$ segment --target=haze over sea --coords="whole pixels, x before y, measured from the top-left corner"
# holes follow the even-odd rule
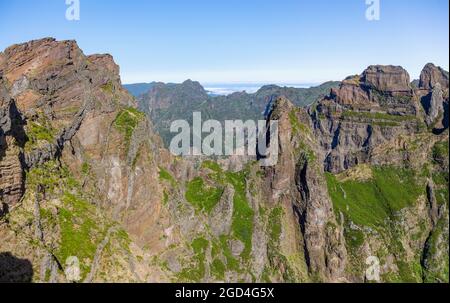
[[[289,83],[206,83],[202,84],[206,91],[207,90],[209,94],[214,95],[228,95],[233,93],[240,92],[254,93],[258,91],[262,87],[266,85],[277,85],[281,87],[306,88],[316,86],[321,84],[317,83],[293,83],[295,84]]]

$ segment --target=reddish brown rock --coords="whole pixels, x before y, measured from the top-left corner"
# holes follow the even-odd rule
[[[401,67],[397,66],[381,66],[377,65],[375,66],[370,66],[364,71],[361,79],[364,84],[379,91],[390,92],[403,92],[411,90],[410,83],[410,77],[406,70]]]

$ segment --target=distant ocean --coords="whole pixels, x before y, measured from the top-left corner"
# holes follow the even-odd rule
[[[248,93],[254,93],[258,91],[262,87],[266,85],[270,85],[274,83],[235,83],[233,84],[205,84],[203,85],[210,95],[228,95],[237,92],[242,92],[244,91]],[[318,85],[319,84],[294,84],[276,83],[275,85],[282,87],[307,88]]]

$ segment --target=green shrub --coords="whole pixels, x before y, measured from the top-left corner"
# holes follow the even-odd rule
[[[216,279],[224,279],[225,275],[226,268],[222,261],[218,259],[214,259],[211,265],[211,272]]]
[[[141,112],[136,109],[128,107],[118,113],[114,123],[115,128],[121,132],[124,135],[127,148],[128,149],[132,135],[135,129],[141,121],[145,118],[145,114]]]
[[[435,144],[432,151],[433,159],[436,163],[443,163],[445,159],[448,159],[449,155],[449,142],[447,141],[443,141],[445,142],[439,142]]]
[[[25,145],[25,150],[30,151],[39,146],[39,142],[53,143],[55,142],[57,133],[55,129],[54,130],[52,126],[48,119],[40,117],[35,121],[29,121],[25,128],[26,130],[26,134],[28,139]]]
[[[220,200],[223,193],[223,189],[210,186],[206,185],[203,179],[198,177],[188,183],[186,192],[185,196],[187,201],[193,205],[197,210],[202,211],[209,213],[211,212]]]
[[[167,181],[173,186],[175,186],[177,182],[176,181],[172,175],[166,170],[163,168],[159,167],[159,176],[160,180]]]

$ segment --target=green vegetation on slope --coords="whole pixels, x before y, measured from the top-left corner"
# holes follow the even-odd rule
[[[416,116],[410,116],[392,115],[387,113],[375,112],[360,112],[347,110],[343,112],[342,117],[347,118],[353,118],[351,117],[359,118],[363,118],[373,120],[383,120],[399,122],[412,121],[418,120]]]
[[[447,171],[445,172],[434,172],[433,175],[433,181],[435,185],[435,197],[439,205],[443,205],[445,204],[449,205],[449,172]]]
[[[204,212],[205,216],[211,212],[220,200],[226,187],[231,185],[234,189],[232,221],[230,233],[216,237],[208,233],[206,238],[197,238],[190,246],[193,251],[194,255],[183,267],[182,272],[176,276],[178,281],[201,281],[209,268],[210,275],[219,280],[223,280],[227,271],[235,272],[239,274],[249,273],[249,269],[252,249],[253,225],[254,212],[247,199],[247,188],[246,179],[248,171],[235,172],[223,171],[221,167],[217,163],[210,161],[205,161],[201,166],[202,172],[207,174],[196,178],[187,183],[186,196],[187,201],[193,205],[196,210]],[[238,240],[245,246],[242,252],[239,256],[233,255],[231,248],[231,243]],[[205,252],[211,247],[211,254],[212,260],[206,263]],[[209,230],[209,225],[205,228]]]
[[[48,197],[54,197],[61,201],[56,217],[42,207],[41,212],[48,224],[59,226],[60,234],[57,247],[52,252],[63,266],[68,258],[74,256],[80,260],[81,278],[84,279],[89,272],[98,245],[104,237],[106,233],[106,226],[102,227],[104,222],[98,218],[97,212],[94,206],[87,201],[80,186],[66,167],[62,166],[56,161],[50,161],[30,170],[27,174],[27,193],[32,193],[38,190],[43,193]]]
[[[104,92],[108,94],[112,94],[114,91],[114,83],[113,85],[112,81],[108,81],[107,83],[101,86],[101,88]]]
[[[449,152],[449,142],[447,141],[442,141],[444,142],[439,142],[434,145],[432,152],[433,159],[436,163],[440,164],[444,162],[447,158],[448,160]]]
[[[294,132],[294,135],[299,135],[300,133],[304,135],[309,134],[311,133],[310,129],[304,124],[300,122],[298,116],[297,118],[296,110],[294,110],[289,113],[289,120],[292,128]]]
[[[448,283],[449,279],[449,258],[448,245],[449,241],[448,226],[448,220],[444,217],[439,220],[435,229],[428,240],[426,245],[426,249],[425,253],[426,261],[424,265],[424,281],[432,283],[441,282]]]
[[[365,182],[355,181],[351,181],[339,182],[336,176],[328,173],[326,176],[330,195],[334,205],[335,211],[343,213],[346,217],[357,225],[371,227],[375,229],[382,227],[386,219],[390,218],[397,212],[404,208],[415,204],[420,194],[425,193],[423,188],[417,184],[416,175],[413,170],[393,167],[373,167],[373,179]]]
[[[177,183],[173,176],[165,169],[161,167],[159,167],[159,176],[160,180],[169,182],[172,186],[176,186]]]
[[[302,279],[294,269],[292,266],[293,264],[286,256],[281,253],[280,248],[280,241],[282,230],[282,221],[285,214],[283,208],[277,207],[272,209],[269,215],[268,220],[268,231],[269,235],[268,252],[268,257],[272,264],[272,274],[277,275],[281,274],[283,281],[290,283],[294,283]],[[294,256],[290,256],[295,259],[294,263],[301,262],[302,261]],[[270,278],[267,276],[263,278],[270,283]],[[265,273],[268,274],[268,267],[266,267]],[[298,263],[297,263],[296,266],[302,266]]]
[[[127,107],[120,111],[115,120],[114,123],[115,128],[124,134],[125,139],[125,143],[128,149],[130,142],[132,136],[135,129],[141,121],[145,118],[145,114],[131,107]]]
[[[326,174],[328,189],[334,205],[334,209],[339,219],[341,212],[344,216],[344,234],[349,254],[349,270],[358,275],[364,272],[364,260],[360,259],[361,248],[367,236],[382,242],[382,246],[373,253],[378,256],[384,264],[387,253],[393,257],[397,270],[393,270],[383,273],[382,281],[391,282],[422,282],[422,268],[420,262],[420,255],[409,257],[402,241],[404,233],[399,220],[399,212],[407,208],[417,205],[419,197],[425,194],[426,182],[419,173],[411,169],[387,166],[372,167],[372,177],[364,182],[350,179],[343,179],[338,175]]]
[[[186,267],[179,273],[177,275],[178,280],[182,281],[186,281],[199,282],[204,278],[206,270],[205,257],[206,252],[209,246],[209,241],[201,237],[196,239],[191,243],[191,247],[195,254],[190,263],[190,266]]]
[[[76,256],[80,261],[81,270],[83,274],[81,278],[85,278],[90,269],[90,262],[92,262],[98,245],[107,231],[100,230],[95,219],[95,208],[85,200],[70,193],[65,193],[63,199],[63,206],[59,211],[59,223],[61,236],[59,249],[55,253],[58,259],[64,262],[71,256]]]
[[[211,264],[211,272],[215,278],[219,280],[223,280],[225,278],[225,274],[226,268],[223,262],[219,259],[214,259],[212,263]]]
[[[193,205],[197,210],[201,211],[205,211],[206,213],[210,213],[219,201],[223,193],[223,189],[207,185],[201,177],[198,177],[188,183],[186,192],[185,196],[187,201]]]
[[[53,128],[49,120],[45,118],[41,115],[34,121],[29,121],[26,126],[26,134],[28,139],[25,145],[25,150],[30,151],[39,146],[40,142],[50,143],[54,143],[57,133]]]
[[[243,258],[249,258],[251,253],[252,244],[253,224],[254,211],[249,205],[248,201],[246,197],[246,175],[245,171],[237,173],[227,172],[226,174],[226,178],[229,183],[232,184],[235,190],[234,201],[234,206],[232,226],[233,235],[245,244],[245,248],[242,254]]]

